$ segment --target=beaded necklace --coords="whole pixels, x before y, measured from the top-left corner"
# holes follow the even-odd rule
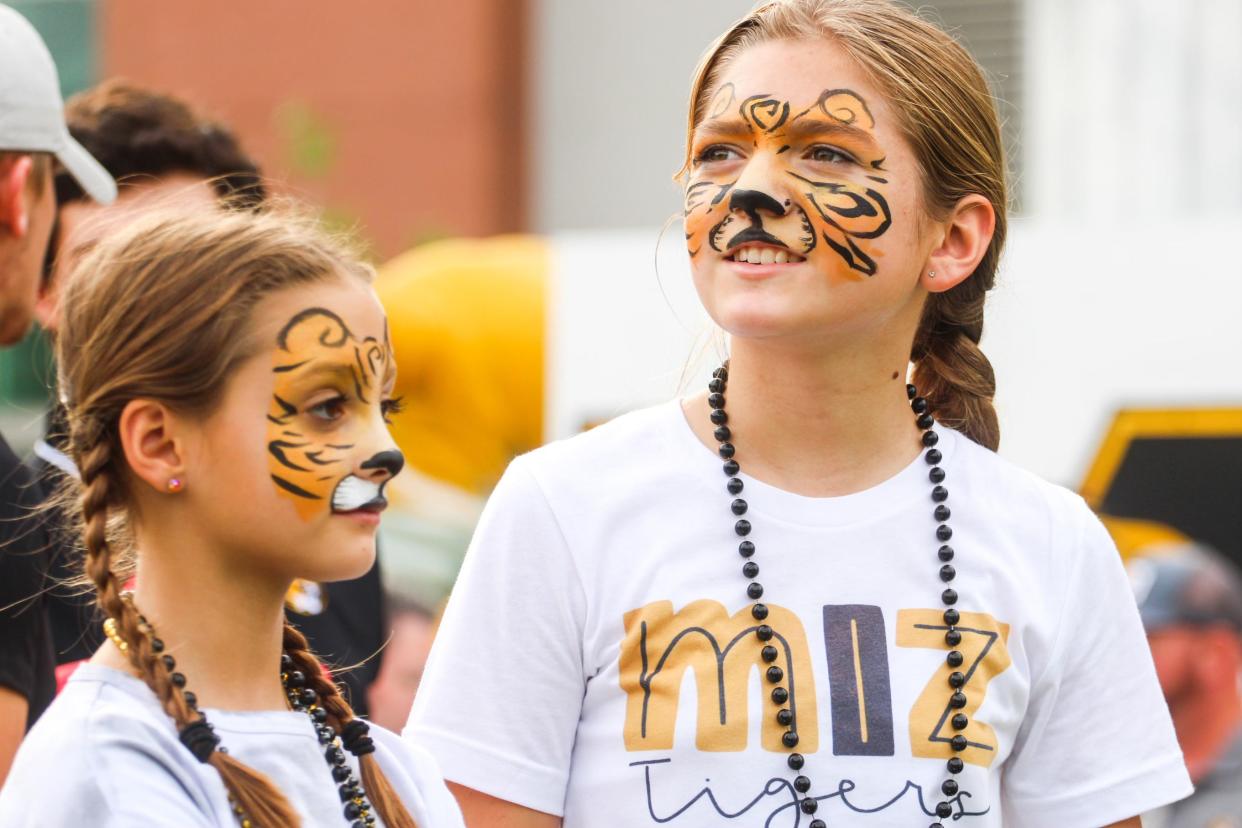
[[[324,755],[333,779],[337,783],[344,816],[351,828],[373,828],[376,824],[372,806],[367,800],[365,793],[347,762],[345,751],[360,757],[375,751],[367,723],[359,719],[352,719],[342,727],[340,734],[327,724],[328,712],[320,705],[317,692],[306,685],[306,675],[296,668],[293,658],[282,652],[280,663],[282,684],[290,707],[296,711],[305,712],[311,719],[319,742],[325,747]],[[161,664],[169,672],[169,682],[182,691],[187,707],[198,716],[179,731],[179,739],[201,763],[208,763],[213,752],[228,753],[206,717],[198,708],[196,694],[185,689],[188,679],[177,670],[174,657],[163,652],[165,648],[163,641],[154,635],[154,629],[145,617],[138,613],[140,632],[149,636],[152,651],[160,655]],[[103,632],[123,654],[129,648],[114,619],[108,618],[103,623]],[[241,828],[256,828],[251,819],[230,794],[229,803]],[[132,595],[126,592],[122,598],[133,607]]]
[[[764,676],[773,687],[770,694],[778,724],[789,729],[782,734],[782,743],[790,752],[786,759],[789,769],[797,774],[792,784],[798,795],[797,807],[812,819],[808,828],[828,828],[822,819],[814,818],[820,803],[810,792],[812,782],[802,771],[806,758],[795,750],[799,742],[797,723],[789,690],[784,687],[785,671],[777,664],[779,649],[770,643],[776,633],[765,621],[769,614],[768,606],[760,602],[765,590],[757,580],[760,566],[754,561],[755,545],[748,537],[753,529],[746,517],[749,507],[747,501],[740,496],[744,488],[725,409],[728,368],[728,361],[715,370],[708,385],[710,416],[727,480],[726,489],[733,498],[730,509],[735,517],[734,532],[740,539],[738,553],[745,561],[741,572],[748,581],[745,594],[753,603],[750,614],[759,624],[755,631],[762,661],[769,665]],[[946,473],[939,464],[944,457],[936,447],[939,441],[927,400],[918,396],[915,386],[907,384],[907,395],[919,429],[932,484],[931,499],[935,504],[932,515],[936,523],[935,536],[940,545],[936,553],[940,562],[939,579],[947,585],[955,579],[954,550],[947,543],[954,533],[948,523],[951,513],[947,504]],[[964,655],[956,649],[962,634],[955,628],[961,616],[953,606],[958,600],[958,594],[950,585],[940,594],[944,606],[945,642],[949,649],[945,660],[953,671],[949,677],[949,708],[958,711],[949,720],[956,733],[948,742],[952,750],[959,754],[969,746],[962,732],[969,725],[968,717],[961,711],[968,703],[962,690],[967,678],[958,668],[964,663]],[[961,790],[955,777],[964,770],[964,761],[955,754],[947,762],[948,775],[940,789],[945,797],[955,797]],[[934,816],[943,820],[951,817],[954,809],[948,800],[935,805]],[[929,828],[944,828],[941,822],[932,822]]]

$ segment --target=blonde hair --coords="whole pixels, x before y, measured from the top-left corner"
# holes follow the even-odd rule
[[[936,418],[995,451],[999,443],[999,427],[992,401],[996,389],[993,367],[978,346],[983,332],[984,294],[993,287],[1007,228],[1006,213],[1008,201],[1003,143],[995,103],[981,68],[963,47],[941,29],[898,4],[884,0],[780,0],[757,7],[711,45],[697,67],[691,90],[684,171],[688,169],[694,132],[724,67],[741,52],[756,44],[776,40],[829,40],[842,48],[884,93],[896,111],[900,131],[911,147],[921,169],[924,208],[935,219],[945,218],[962,197],[976,193],[988,199],[996,213],[996,225],[988,248],[972,276],[946,292],[929,294],[913,344],[914,382]]]
[[[147,623],[121,589],[134,563],[129,519],[134,508],[117,428],[120,415],[127,403],[137,398],[153,399],[189,414],[207,414],[217,405],[232,370],[263,347],[249,331],[254,305],[276,291],[344,277],[369,282],[373,273],[346,248],[317,230],[309,221],[285,215],[206,211],[156,215],[134,223],[84,256],[67,279],[62,298],[63,320],[57,343],[61,396],[68,408],[70,449],[81,475],[77,486],[85,550],[84,568],[113,634],[124,644],[123,653],[153,691],[180,733],[204,721]],[[294,809],[267,777],[220,750],[212,750],[204,759],[219,772],[240,815],[255,825],[276,828],[301,824]],[[327,714],[326,724],[339,734],[355,716],[337,688],[326,676],[302,634],[286,622],[283,647]],[[415,828],[372,753],[360,757],[363,789],[386,825],[396,828]]]

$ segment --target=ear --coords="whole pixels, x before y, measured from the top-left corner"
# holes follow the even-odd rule
[[[982,195],[972,194],[964,197],[958,202],[949,218],[938,225],[944,235],[939,245],[931,252],[920,278],[920,284],[930,293],[943,292],[959,284],[972,274],[987,251],[995,229],[996,217],[992,204]]]
[[[0,229],[17,238],[24,238],[28,232],[29,216],[26,200],[27,183],[33,168],[33,159],[28,155],[22,155],[6,164],[0,164]]]
[[[52,273],[41,287],[34,308],[35,318],[43,329],[54,333],[58,331],[59,321],[59,279],[54,268]]]
[[[119,436],[126,460],[135,476],[160,492],[166,492],[168,481],[174,478],[184,479],[184,441],[178,434],[178,420],[173,412],[164,405],[151,400],[138,399],[130,401],[125,407],[119,419]]]

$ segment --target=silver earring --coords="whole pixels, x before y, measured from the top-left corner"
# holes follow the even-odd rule
[[[928,274],[929,278],[935,278],[935,271],[929,271]]]

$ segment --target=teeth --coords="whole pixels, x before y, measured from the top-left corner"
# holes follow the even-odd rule
[[[796,263],[804,261],[803,257],[786,250],[775,249],[770,247],[746,246],[737,250],[731,257],[733,261],[759,265],[791,263]]]
[[[332,497],[332,507],[334,511],[350,511],[357,509],[382,495],[382,486],[350,474],[337,484]]]

